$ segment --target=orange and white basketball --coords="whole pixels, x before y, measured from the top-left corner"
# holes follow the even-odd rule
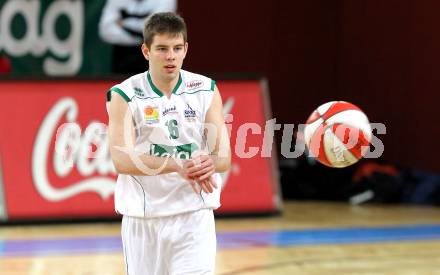
[[[323,164],[332,167],[341,168],[346,167],[355,163],[364,156],[368,149],[371,140],[372,132],[368,119],[364,112],[358,107],[348,102],[342,101],[332,101],[319,106],[310,116],[307,121],[304,130],[304,139],[310,154]]]

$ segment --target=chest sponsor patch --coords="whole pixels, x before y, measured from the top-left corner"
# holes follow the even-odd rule
[[[173,107],[169,107],[164,109],[163,108],[162,115],[165,116],[169,114],[177,114],[178,112],[176,108],[176,106],[171,106]]]
[[[152,106],[146,106],[144,110],[144,116],[145,122],[150,124],[159,122],[159,114],[158,107]]]
[[[168,157],[184,159],[190,159],[193,152],[198,149],[198,146],[194,143],[188,143],[190,144],[186,144],[177,146],[173,146],[157,144],[151,144],[150,149],[150,155],[154,156],[163,157]]]
[[[190,121],[195,121],[196,117],[197,119],[197,114],[195,110],[187,103],[187,106],[185,110],[184,109],[184,114],[185,120]]]
[[[187,83],[186,84],[186,88],[189,90],[193,90],[199,88],[203,85],[203,81],[201,80],[193,80]]]

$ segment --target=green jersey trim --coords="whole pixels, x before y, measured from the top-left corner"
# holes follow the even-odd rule
[[[141,188],[143,193],[143,205],[144,215],[145,217],[146,209],[146,198],[145,191],[142,185],[138,179],[133,176],[131,176]]]
[[[176,95],[191,94],[195,94],[201,92],[212,92],[212,90],[195,90],[197,91],[187,92],[183,92]]]
[[[157,88],[154,84],[151,78],[149,71],[147,71],[147,80],[152,89],[155,93],[161,97],[165,94]],[[181,75],[179,73],[179,79],[175,87],[173,88],[172,92],[174,95],[179,88],[182,82],[183,82],[182,79]]]
[[[173,94],[177,94],[176,93],[180,86],[183,81],[181,76],[179,73],[179,78],[178,82],[174,88],[172,92]]]
[[[214,91],[215,89],[215,81],[213,80],[211,80],[211,91]]]
[[[130,102],[131,100],[122,90],[116,87],[112,87],[111,89],[107,91],[107,101],[108,103],[111,99],[111,92],[115,92],[121,95],[126,102]]]

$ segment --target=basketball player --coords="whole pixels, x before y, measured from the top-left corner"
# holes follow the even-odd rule
[[[226,171],[230,165],[230,155],[229,140],[222,113],[222,100],[218,89],[212,79],[180,69],[188,50],[186,25],[181,17],[173,13],[158,13],[151,16],[145,23],[142,50],[143,55],[149,62],[149,71],[135,75],[110,89],[107,94],[109,118],[109,138],[110,152],[115,168],[119,174],[115,191],[115,210],[123,215],[122,226],[122,240],[127,274],[214,274],[216,243],[213,209],[220,207],[221,178],[218,173]]]

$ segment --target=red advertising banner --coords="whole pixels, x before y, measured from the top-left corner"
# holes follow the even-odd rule
[[[3,185],[4,208],[8,220],[21,219],[99,217],[114,216],[113,195],[116,175],[110,157],[105,135],[108,119],[105,107],[105,92],[116,82],[108,81],[70,81],[8,81],[0,83],[0,106],[2,114],[0,118],[0,168]],[[232,164],[230,171],[223,175],[225,181],[219,213],[253,213],[274,211],[279,208],[278,184],[274,179],[271,158],[261,156],[264,129],[266,121],[262,87],[260,81],[221,81],[216,83],[221,91],[226,112],[233,115],[231,136]],[[245,140],[237,139],[237,135],[245,135]],[[62,154],[58,153],[66,148],[70,150]],[[252,147],[259,148],[256,154]],[[250,123],[251,127],[241,126]]]

